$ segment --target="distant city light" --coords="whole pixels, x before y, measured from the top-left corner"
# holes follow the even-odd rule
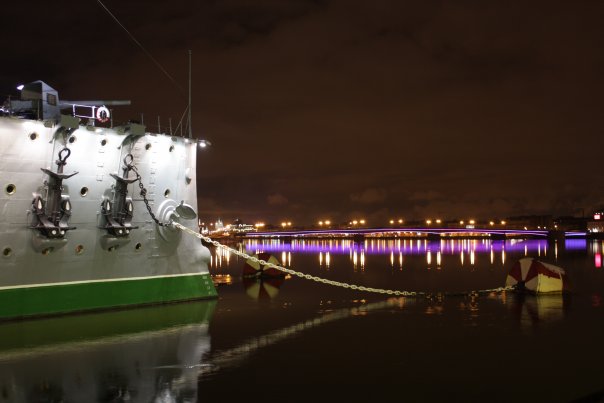
[[[490,220],[489,225],[493,226],[494,225],[494,221],[491,221]]]
[[[440,219],[436,219],[436,221],[435,222],[439,224],[441,223],[441,220]]]
[[[469,219],[469,224],[474,225],[475,224],[475,220],[471,219],[470,221]]]
[[[321,226],[324,224],[323,221],[319,221],[318,224]]]
[[[601,213],[595,213],[593,217],[595,221],[596,220],[600,220],[601,218]]]
[[[330,225],[331,223],[331,221],[330,220],[326,220],[324,223],[326,224],[324,225]]]
[[[365,221],[366,220],[362,219],[358,222],[361,224],[365,224]]]
[[[353,225],[357,225],[358,223],[358,221],[357,220],[353,220],[352,223]]]
[[[501,223],[501,225],[506,225],[506,221],[504,220],[502,220]]]
[[[257,223],[253,225],[257,228],[261,228],[265,226],[265,224],[261,222],[259,223]]]
[[[15,88],[18,88],[16,89],[20,91],[23,90],[24,86],[25,85],[19,85]]]
[[[432,222],[432,220],[428,219],[426,220],[426,224],[430,225]]]
[[[463,219],[462,221],[461,219],[459,222],[460,225],[463,225],[464,223]]]
[[[399,219],[398,222],[400,224],[404,223],[403,222],[403,219]]]
[[[390,222],[390,224],[394,224],[394,220],[391,219]]]

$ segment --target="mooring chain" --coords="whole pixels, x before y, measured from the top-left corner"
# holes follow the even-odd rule
[[[270,267],[285,273],[302,278],[329,285],[355,290],[388,295],[408,297],[425,297],[429,298],[443,296],[475,296],[493,293],[500,293],[506,291],[512,291],[514,288],[510,286],[459,293],[432,293],[417,291],[405,291],[368,287],[340,282],[323,278],[300,272],[277,265],[255,257],[220,243],[176,222],[171,222],[172,226],[215,246],[231,252],[236,255],[266,267]]]
[[[164,223],[159,221],[153,212],[151,207],[149,201],[146,196],[148,191],[147,190],[142,182],[141,176],[138,171],[134,163],[134,159],[133,155],[129,153],[124,157],[124,161],[126,173],[125,175],[127,178],[127,172],[132,171],[135,173],[139,188],[140,188],[140,195],[143,199],[145,205],[151,217],[155,223],[159,226],[169,226],[169,223]]]

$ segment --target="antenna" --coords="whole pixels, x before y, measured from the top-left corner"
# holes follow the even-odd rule
[[[191,74],[191,59],[192,51],[190,50],[188,51],[189,55],[189,78],[188,99],[188,122],[189,134],[189,138],[192,138],[192,129],[191,112],[192,108],[190,107],[192,106],[191,99],[191,81],[192,83]]]

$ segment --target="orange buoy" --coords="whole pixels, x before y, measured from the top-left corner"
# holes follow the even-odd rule
[[[275,278],[284,277],[285,273],[271,267],[267,267],[266,265],[261,265],[257,262],[249,258],[245,263],[243,269],[243,277],[268,278]],[[253,257],[267,262],[276,265],[281,265],[278,259],[274,256],[264,252],[253,256]]]

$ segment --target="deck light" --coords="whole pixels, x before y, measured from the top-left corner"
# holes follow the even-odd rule
[[[212,145],[208,140],[198,140],[197,142],[200,148],[205,148]]]

